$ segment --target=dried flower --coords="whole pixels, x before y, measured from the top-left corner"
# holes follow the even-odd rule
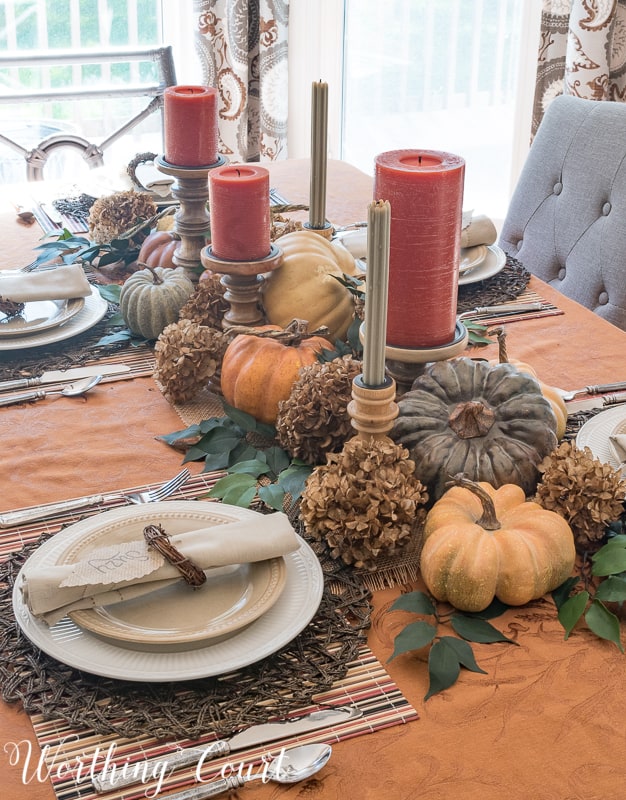
[[[218,274],[213,273],[202,277],[198,283],[194,293],[183,307],[179,313],[179,319],[188,319],[199,325],[221,329],[223,316],[230,308],[228,301],[224,299],[225,289]]]
[[[156,205],[147,193],[130,190],[116,193],[97,199],[91,207],[88,219],[88,224],[90,239],[97,244],[104,244],[109,243],[134,226],[139,222],[153,217],[158,210]]]
[[[328,455],[326,466],[317,467],[307,481],[301,500],[301,516],[308,534],[319,540],[325,540],[330,548],[333,556],[358,567],[374,569],[380,557],[396,554],[416,535],[425,514],[423,506],[428,498],[426,490],[414,474],[415,465],[408,457],[408,451],[387,438],[379,440],[366,440],[355,437],[347,442],[340,453]]]
[[[156,366],[154,375],[163,387],[165,392],[173,402],[185,402],[191,400],[216,372],[221,364],[225,350],[231,337],[215,329],[201,326],[189,320],[180,320],[167,326],[155,343],[155,352]]]
[[[302,368],[287,400],[280,402],[276,426],[279,443],[294,457],[311,464],[323,464],[328,453],[338,451],[354,433],[347,407],[351,399],[352,380],[361,372],[361,362],[348,355],[328,362],[316,362]]]
[[[580,449],[572,442],[563,442],[537,466],[543,476],[537,487],[536,501],[545,508],[554,511],[564,518],[572,528],[577,550],[581,553],[593,551],[600,547],[604,538],[607,524],[618,519],[623,509],[622,505],[626,496],[626,481],[621,478],[621,473],[595,457],[588,447]]]

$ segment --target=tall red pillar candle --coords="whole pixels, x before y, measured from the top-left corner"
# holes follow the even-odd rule
[[[387,340],[389,346],[401,348],[424,348],[449,344],[454,338],[456,323],[458,274],[465,162],[461,157],[440,151],[407,149],[382,153],[375,158],[374,198],[388,200],[391,207]]]
[[[176,166],[191,167],[207,166],[216,162],[218,158],[217,90],[211,87],[182,85],[167,87],[164,91],[164,127],[165,161]]]
[[[271,248],[270,231],[269,172],[263,167],[248,164],[220,166],[212,170],[209,175],[209,201],[211,220],[211,243],[213,253],[218,259],[240,261],[256,261],[268,256]]]

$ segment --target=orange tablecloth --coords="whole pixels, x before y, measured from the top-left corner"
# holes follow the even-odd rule
[[[313,798],[359,800],[502,800],[622,800],[626,794],[624,700],[626,661],[614,645],[600,641],[581,629],[566,641],[547,600],[495,619],[496,626],[519,644],[473,645],[477,660],[487,675],[464,672],[456,686],[424,702],[428,681],[424,655],[403,656],[386,665],[390,674],[421,715],[421,720],[337,744],[328,766],[304,787],[255,786],[246,791],[257,798]],[[61,398],[32,407],[3,408],[0,443],[3,455],[0,482],[0,509],[4,509],[141,483],[176,472],[182,457],[154,437],[183,427],[180,420],[150,378],[110,384],[82,399]],[[532,287],[564,311],[563,315],[510,324],[507,342],[510,355],[533,364],[542,379],[569,389],[626,377],[626,335],[533,278]],[[53,800],[51,785],[35,779],[33,763],[25,784],[21,766],[10,766],[5,744],[27,738],[37,750],[29,720],[19,710],[0,705],[0,757],[6,798]],[[342,162],[329,163],[328,218],[339,224],[364,219],[371,196],[371,179]],[[397,595],[413,585],[376,592],[369,645],[384,664],[392,653],[394,637],[407,620],[404,615],[386,612]],[[308,162],[292,161],[271,165],[273,184],[294,203],[308,201]],[[30,260],[28,248],[38,234],[17,225],[10,214],[2,218],[5,247],[0,266],[17,266]],[[495,357],[495,346],[480,352]]]

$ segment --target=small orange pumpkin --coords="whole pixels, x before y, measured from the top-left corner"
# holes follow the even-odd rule
[[[331,349],[330,343],[322,337],[313,335],[303,339],[302,332],[293,334],[277,325],[266,325],[236,336],[228,346],[223,358],[221,373],[221,387],[224,398],[232,406],[248,413],[261,422],[274,424],[277,418],[279,402],[287,399],[302,367],[315,362],[323,348]],[[272,332],[280,332],[284,335],[272,336]]]
[[[138,261],[144,265],[150,267],[154,267],[175,268],[177,265],[173,262],[173,257],[180,244],[180,239],[176,234],[171,231],[157,231],[149,234],[143,242],[138,257]]]

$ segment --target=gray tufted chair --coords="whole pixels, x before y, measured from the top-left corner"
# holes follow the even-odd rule
[[[615,325],[626,330],[626,103],[584,100],[573,96],[559,96],[551,102],[535,136],[510,204],[499,241],[500,246],[509,254],[520,260],[530,272]]]

